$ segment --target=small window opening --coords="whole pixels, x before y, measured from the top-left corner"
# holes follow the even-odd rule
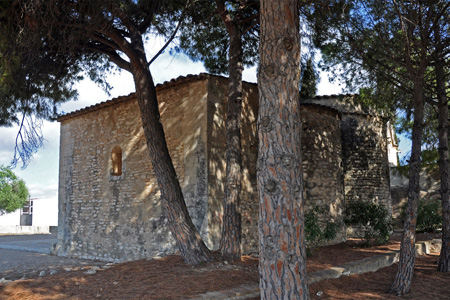
[[[122,175],[122,150],[119,146],[115,146],[112,150],[111,155],[112,166],[111,175],[115,176],[119,176]]]

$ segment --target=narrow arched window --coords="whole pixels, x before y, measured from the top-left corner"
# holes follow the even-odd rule
[[[122,150],[119,146],[115,146],[112,150],[111,154],[111,158],[112,166],[111,175],[116,176],[120,176],[122,173]]]

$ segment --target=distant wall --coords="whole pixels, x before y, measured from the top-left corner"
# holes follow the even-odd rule
[[[55,233],[54,226],[24,226],[16,225],[14,226],[0,225],[0,234],[5,234],[18,235],[25,234],[23,235],[30,234],[46,234]]]
[[[391,189],[391,193],[393,209],[393,217],[396,222],[396,226],[401,228],[402,224],[401,216],[402,207],[407,201],[407,193],[409,181],[407,174],[400,173],[397,167],[390,167]],[[437,166],[430,171],[422,170],[420,174],[420,197],[423,199],[440,199],[440,182],[439,171]]]

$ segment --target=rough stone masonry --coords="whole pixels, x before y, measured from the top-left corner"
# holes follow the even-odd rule
[[[157,184],[149,158],[135,95],[129,94],[61,116],[58,120],[61,124],[59,193],[59,218],[57,255],[87,258],[116,262],[134,260],[177,252],[175,244],[168,228],[164,210],[161,204]],[[352,95],[338,96],[320,97],[302,102],[301,111],[303,121],[302,140],[305,208],[310,209],[316,205],[326,207],[322,219],[332,220],[342,225],[334,242],[346,240],[346,230],[341,218],[346,202],[356,199],[381,202],[390,207],[389,179],[386,134],[386,126],[382,119],[353,106],[347,107],[342,106]],[[205,74],[177,78],[157,86],[158,101],[168,145],[191,217],[209,247],[215,250],[220,239],[225,176],[225,131],[227,88],[227,78]],[[243,178],[241,207],[243,230],[243,252],[257,251],[257,222],[258,202],[256,182],[258,90],[256,84],[244,83],[242,119]]]

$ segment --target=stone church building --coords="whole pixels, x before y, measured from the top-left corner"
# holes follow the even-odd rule
[[[134,93],[91,106],[59,117],[61,125],[60,155],[58,243],[56,249],[57,255],[113,261],[128,261],[176,252],[175,242],[169,231],[157,184],[149,158],[136,99]],[[316,205],[327,208],[323,219],[331,219],[341,225],[335,242],[345,241],[346,229],[341,218],[345,203],[358,199],[381,202],[391,208],[389,180],[388,143],[385,121],[376,115],[349,104],[352,95],[338,96],[322,96],[302,101],[301,112],[303,121],[302,138],[305,208],[310,209]],[[212,249],[217,248],[220,238],[225,175],[225,131],[227,88],[227,78],[205,74],[177,78],[157,86],[159,106],[169,149],[185,198],[190,214],[206,243]],[[257,251],[257,223],[258,201],[256,183],[258,90],[256,84],[244,83],[242,119],[243,174],[241,210],[242,214],[244,252]]]

